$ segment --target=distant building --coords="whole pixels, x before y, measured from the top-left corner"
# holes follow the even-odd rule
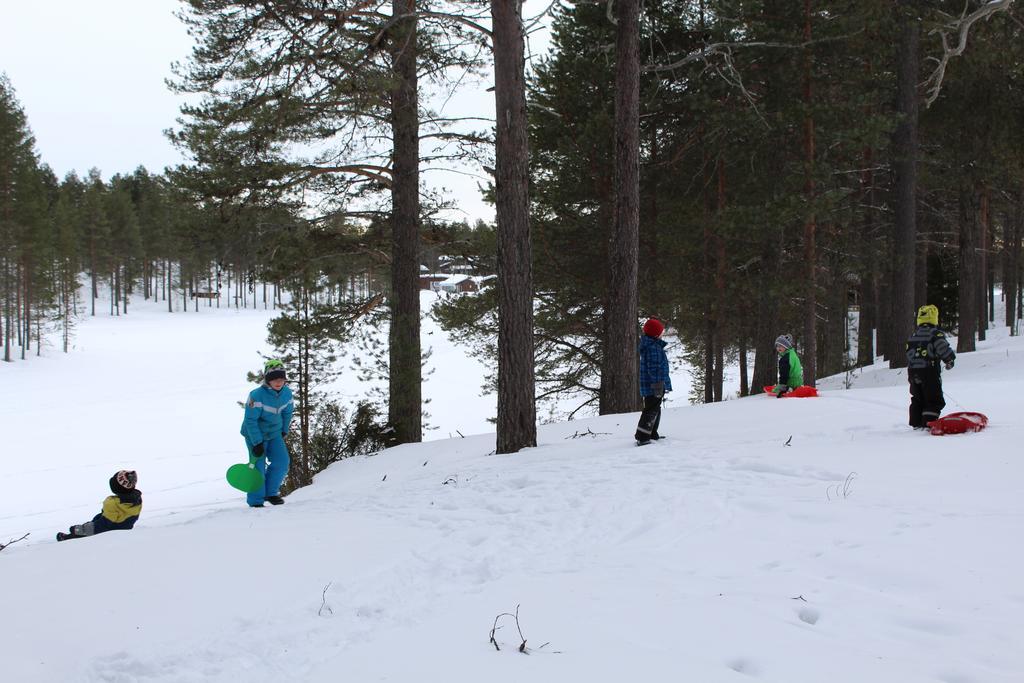
[[[472,264],[466,259],[460,256],[440,255],[438,258],[438,271],[453,274],[469,274],[473,272],[474,268]]]
[[[449,276],[446,280],[439,282],[436,290],[449,293],[466,292],[473,292],[478,291],[479,287],[470,275],[459,274]]]
[[[420,277],[420,290],[427,290],[438,291],[438,284],[448,279],[451,275],[443,273],[425,273],[421,272]]]

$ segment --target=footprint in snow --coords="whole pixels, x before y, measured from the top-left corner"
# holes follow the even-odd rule
[[[806,606],[799,609],[798,614],[798,618],[803,622],[810,625],[815,625],[821,617],[821,613],[815,608]]]
[[[727,666],[734,671],[747,675],[754,676],[758,676],[761,672],[760,667],[754,662],[748,658],[740,657],[731,660],[727,662]]]

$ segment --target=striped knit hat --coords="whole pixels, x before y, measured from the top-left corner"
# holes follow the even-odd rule
[[[780,346],[787,350],[793,348],[794,342],[792,335],[788,334],[783,334],[778,337],[775,341],[775,346]]]

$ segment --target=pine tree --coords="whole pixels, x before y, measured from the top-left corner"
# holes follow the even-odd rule
[[[0,323],[0,334],[3,338],[5,362],[12,361],[12,345],[22,330],[15,328],[19,312],[15,309],[20,295],[19,259],[24,253],[24,240],[29,231],[25,223],[26,219],[33,220],[34,206],[28,206],[34,190],[35,175],[38,164],[34,149],[34,139],[28,126],[27,120],[7,76],[0,73],[0,297],[3,301],[3,319]]]
[[[515,453],[523,448],[536,446],[536,428],[532,256],[529,216],[529,173],[524,44],[524,29],[521,0],[491,0],[493,34],[496,116],[495,157],[495,184],[497,235],[498,354],[497,453]]]

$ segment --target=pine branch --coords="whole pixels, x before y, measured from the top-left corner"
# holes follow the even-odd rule
[[[968,35],[973,24],[982,19],[988,19],[995,14],[1009,11],[1015,0],[991,0],[968,15],[966,3],[964,10],[959,18],[950,22],[942,28],[932,30],[929,35],[937,33],[941,36],[943,51],[941,58],[930,58],[938,63],[932,73],[923,84],[927,89],[928,93],[924,104],[929,108],[939,95],[950,57],[961,56],[967,47]],[[955,46],[949,45],[949,36],[953,33],[957,34],[957,42]]]

